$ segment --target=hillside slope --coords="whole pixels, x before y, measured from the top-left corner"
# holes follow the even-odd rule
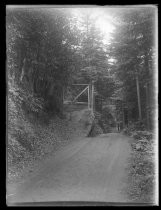
[[[43,125],[37,122],[31,124],[27,120],[25,124],[20,123],[21,127],[25,127],[20,130],[21,134],[18,139],[11,133],[9,133],[8,144],[8,181],[10,182],[19,179],[23,171],[30,167],[34,164],[34,162],[43,158],[44,158],[68,143],[87,136],[91,128],[93,120],[94,119],[90,110],[85,109],[83,110],[74,111],[70,113],[70,118],[61,119],[56,117],[50,121],[49,125]],[[19,125],[14,125],[17,126]]]

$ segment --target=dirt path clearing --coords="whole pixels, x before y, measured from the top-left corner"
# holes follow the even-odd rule
[[[30,176],[22,183],[16,186],[12,185],[8,186],[8,202],[29,202],[38,201],[36,202],[45,201],[93,201],[116,202],[126,202],[125,196],[122,192],[127,183],[126,184],[127,173],[125,169],[127,165],[127,160],[130,155],[130,150],[129,139],[123,135],[118,133],[109,134],[94,138],[86,138],[73,143],[65,147],[55,155],[46,160],[36,172]]]

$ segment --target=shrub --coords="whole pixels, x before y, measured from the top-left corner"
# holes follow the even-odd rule
[[[133,123],[131,122],[130,122],[128,127],[124,129],[123,130],[124,133],[131,136],[132,135],[133,135],[135,131],[145,131],[145,125],[142,121],[138,121]],[[137,139],[137,136],[136,137]]]

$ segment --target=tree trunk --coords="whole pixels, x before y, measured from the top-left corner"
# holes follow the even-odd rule
[[[64,109],[63,104],[63,87],[61,85],[60,90],[60,111],[62,115],[63,113],[63,107]]]
[[[25,74],[25,68],[26,62],[26,58],[24,58],[23,63],[21,74],[20,79],[21,83],[23,79]]]
[[[123,119],[123,127],[124,129],[126,125],[125,122],[125,114],[124,103],[122,106]]]
[[[137,91],[138,105],[139,116],[139,120],[142,120],[141,105],[140,96],[140,92],[139,81],[137,71],[136,73],[136,83]]]
[[[91,104],[92,112],[94,112],[94,85],[93,80],[91,86],[92,86],[91,89]]]
[[[150,127],[150,123],[149,112],[149,95],[148,86],[148,82],[145,87],[146,89],[146,112],[147,124],[147,128],[149,131]]]
[[[150,92],[149,81],[150,77],[149,68],[149,57],[147,51],[145,54],[145,66],[147,74],[147,81],[145,86],[146,90],[146,111],[147,125],[147,129],[149,130],[151,126],[150,125],[150,120],[151,122],[150,117],[150,106],[151,108],[150,103]]]

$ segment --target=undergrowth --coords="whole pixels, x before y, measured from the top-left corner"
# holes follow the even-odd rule
[[[140,202],[153,203],[155,198],[155,186],[156,182],[155,173],[155,150],[154,152],[156,141],[155,136],[152,132],[146,131],[143,125],[141,126],[143,127],[138,127],[138,123],[134,125],[128,127],[130,128],[124,129],[124,133],[132,137],[131,140],[131,147],[132,151],[128,167],[129,175],[128,173],[129,185],[127,191],[128,199],[133,202]]]

